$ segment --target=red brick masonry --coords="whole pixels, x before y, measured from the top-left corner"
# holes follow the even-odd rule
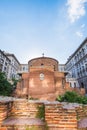
[[[26,130],[27,128],[27,127],[31,130],[33,127],[33,130],[44,130],[48,129],[45,126],[46,124],[49,129],[50,130],[87,130],[87,105],[83,105],[75,103],[64,103],[66,102],[61,103],[54,101],[56,102],[40,101],[37,100],[35,101],[23,99],[9,98],[2,97],[1,99],[0,97],[0,130]],[[44,122],[40,119],[36,118],[36,116],[38,109],[38,108],[36,107],[44,105],[45,107],[45,122]]]

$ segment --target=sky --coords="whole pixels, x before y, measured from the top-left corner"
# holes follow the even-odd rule
[[[50,57],[58,60],[60,64],[64,64],[67,60],[70,55],[75,51],[84,40],[87,36],[87,0],[0,0],[0,49],[3,51],[7,52],[12,53],[16,56],[20,63],[24,64],[26,63],[33,58],[40,57],[41,57],[44,52],[44,57]]]

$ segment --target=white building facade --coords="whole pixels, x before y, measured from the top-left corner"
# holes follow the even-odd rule
[[[69,72],[68,76],[66,77],[70,78],[68,77],[75,78],[78,82],[78,86],[81,88],[82,87],[86,89],[86,94],[87,92],[87,38],[86,38],[77,49],[69,58],[65,65],[65,70]]]
[[[19,75],[18,77],[18,72],[20,68],[20,64],[18,60],[17,59],[14,54],[6,53],[5,54],[10,60],[11,61],[9,67],[9,74],[8,75],[9,79],[15,78],[18,79]]]
[[[60,72],[64,72],[65,70],[65,64],[59,64],[58,68]]]
[[[20,63],[17,58],[16,58],[14,54],[7,53],[1,50],[0,51],[0,70],[1,72],[5,72],[6,75],[8,80],[9,80],[9,81],[13,79],[11,78],[19,79],[19,74],[28,72],[28,64],[20,64]]]
[[[19,68],[18,73],[19,77],[20,77],[22,73],[28,73],[28,64],[20,64],[20,70]]]
[[[11,62],[9,58],[5,55],[3,51],[0,50],[0,72],[5,72],[5,73],[7,77],[8,79],[9,77],[9,70],[10,62]]]
[[[59,71],[61,72],[65,72],[66,76],[66,82],[69,82],[70,87],[74,88],[75,87],[79,87],[79,85],[77,79],[75,77],[74,70],[73,72],[73,76],[69,70],[72,68],[73,64],[73,59],[71,63],[70,61],[70,64],[67,66],[69,67],[67,71],[66,69],[66,65],[64,64],[59,64]],[[72,76],[71,77],[71,75],[72,75]]]
[[[28,64],[20,64],[20,71],[21,73],[25,73],[28,72]]]

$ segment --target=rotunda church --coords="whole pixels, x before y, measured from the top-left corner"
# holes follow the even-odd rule
[[[59,72],[59,71],[58,67],[59,63],[56,59],[48,57],[43,57],[45,56],[41,57],[40,57],[32,59],[28,62],[28,73],[22,73],[21,76],[20,82],[18,83],[17,88],[15,92],[18,97],[32,98],[36,99],[49,100],[55,100],[58,95],[61,95],[65,93],[65,91],[72,89],[69,87],[69,83],[66,82],[65,77],[66,73],[62,72]]]

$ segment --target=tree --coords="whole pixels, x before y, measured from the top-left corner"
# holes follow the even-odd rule
[[[6,96],[10,96],[12,92],[12,87],[11,83],[9,83],[6,77],[5,73],[1,72],[0,73],[0,95]]]
[[[19,80],[14,78],[12,78],[12,85],[15,90],[17,85],[17,84]]]

